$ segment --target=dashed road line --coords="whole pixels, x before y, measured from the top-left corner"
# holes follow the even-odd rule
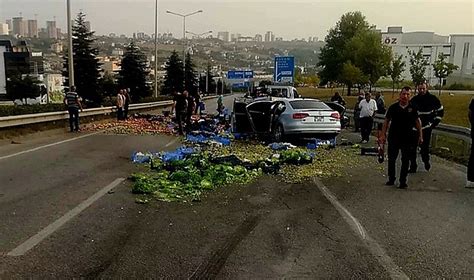
[[[77,140],[95,135],[102,132],[103,131],[100,131],[96,132],[80,136],[61,141],[45,145],[34,148],[27,150],[8,155],[0,157],[0,160],[2,160],[13,157],[32,152],[40,150],[46,148],[58,145]]]
[[[61,217],[43,229],[35,235],[30,238],[8,253],[7,252],[7,256],[22,256],[41,242],[65,224],[83,211],[104,195],[121,183],[126,179],[122,178],[117,178],[117,179],[84,201]]]
[[[410,279],[402,270],[398,265],[396,265],[392,259],[378,243],[368,235],[361,223],[338,201],[334,194],[331,193],[328,188],[324,186],[320,180],[314,178],[313,180],[315,184],[319,189],[323,195],[327,198],[340,214],[351,228],[360,238],[371,253],[378,261],[387,272],[390,275],[391,279]]]

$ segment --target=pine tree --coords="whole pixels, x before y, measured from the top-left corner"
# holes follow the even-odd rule
[[[197,93],[197,85],[198,81],[195,69],[195,66],[192,61],[191,56],[188,52],[185,59],[185,88],[189,93],[193,95]]]
[[[184,77],[184,73],[183,68],[182,61],[179,57],[177,52],[173,51],[166,64],[165,71],[166,69],[166,74],[164,82],[161,93],[165,95],[169,95],[173,93],[173,90],[178,90],[176,91],[182,92],[184,87],[183,83]]]
[[[95,32],[89,32],[85,24],[85,14],[81,12],[78,14],[73,27],[73,47],[74,69],[74,77],[77,93],[86,100],[98,106],[104,100],[99,90],[100,66],[99,61],[96,57],[98,53],[98,49],[93,46],[95,40],[93,37]],[[69,85],[69,79],[68,58],[66,54],[64,57],[64,64],[63,75],[66,79],[66,84]]]
[[[17,100],[17,99],[21,100],[24,104],[28,104],[27,98],[34,99],[40,96],[41,94],[39,83],[37,79],[28,75],[24,77],[18,74],[19,75],[12,75],[6,83],[7,98],[13,101]]]
[[[151,96],[151,92],[150,88],[147,83],[147,78],[149,74],[149,71],[146,57],[143,53],[133,41],[127,48],[123,58],[121,62],[121,69],[119,75],[119,85],[123,88],[130,88],[132,101],[136,102],[142,98],[146,97]]]

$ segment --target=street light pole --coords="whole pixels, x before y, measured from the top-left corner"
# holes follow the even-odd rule
[[[158,97],[158,87],[157,89],[158,81],[157,71],[158,69],[158,50],[157,46],[158,34],[158,0],[155,0],[155,42],[154,40],[155,46],[155,54],[154,61],[155,59],[154,70],[154,84],[155,88],[154,89],[154,93],[155,97]]]
[[[187,47],[186,40],[186,31],[185,33],[186,27],[186,16],[183,16],[183,71],[185,71],[185,67],[186,51],[186,45]]]
[[[73,47],[72,34],[71,13],[70,0],[67,0],[67,16],[68,36],[69,47],[68,52],[68,62],[69,82],[69,89],[70,89],[72,88],[70,87],[75,85],[74,76],[73,53]]]
[[[200,10],[190,13],[186,14],[182,14],[176,13],[168,10],[165,12],[174,15],[179,16],[183,18],[183,69],[185,75],[185,69],[186,63],[185,61],[186,57],[186,17],[199,13],[202,13],[203,11],[204,10]],[[185,85],[185,76],[184,74],[184,83]]]

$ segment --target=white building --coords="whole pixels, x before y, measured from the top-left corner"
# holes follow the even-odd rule
[[[225,31],[226,32],[218,32],[218,34],[217,38],[225,42],[228,42],[229,40],[229,32]]]
[[[391,47],[394,56],[402,56],[405,63],[405,70],[401,77],[405,80],[411,80],[411,75],[409,71],[410,65],[410,59],[409,52],[417,52],[421,49],[424,57],[427,61],[429,65],[426,68],[425,77],[431,85],[437,84],[438,80],[435,75],[432,64],[437,60],[440,53],[442,53],[450,62],[451,50],[451,45],[449,41],[449,36],[442,36],[438,35],[433,32],[411,32],[403,33],[402,27],[389,27],[387,32],[382,32],[382,42]]]
[[[426,58],[429,64],[426,69],[425,76],[432,86],[439,83],[439,80],[435,77],[432,65],[438,58],[439,54],[443,54],[450,63],[457,65],[460,68],[452,73],[447,80],[447,84],[451,84],[455,82],[460,83],[474,84],[474,34],[455,34],[448,36],[444,36],[438,35],[433,32],[411,32],[403,33],[402,27],[389,27],[387,32],[382,32],[382,42],[390,47],[395,55],[402,55],[404,61],[406,65],[402,78],[406,80],[411,80],[411,76],[409,70],[410,65],[409,58],[409,51],[418,52],[421,48],[424,57]]]
[[[458,66],[460,68],[454,72],[448,79],[449,84],[456,82],[461,83],[474,83],[474,34],[454,34],[450,35],[451,51],[450,62]]]
[[[0,23],[0,35],[8,35],[9,33],[9,28],[8,24],[4,23]]]

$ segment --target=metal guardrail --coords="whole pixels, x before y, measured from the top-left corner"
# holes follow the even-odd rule
[[[54,112],[31,114],[12,116],[0,117],[0,128],[4,128],[48,122],[55,121],[64,120],[69,118],[69,113],[66,111],[61,111],[59,112]],[[173,100],[166,100],[157,102],[143,103],[131,104],[129,107],[129,111],[139,110],[150,109],[169,106],[173,104]],[[109,107],[93,108],[89,109],[85,109],[80,113],[80,117],[96,116],[101,115],[105,115],[116,112],[116,108],[114,105]],[[205,100],[216,98],[216,96],[208,96],[201,98]]]
[[[459,126],[449,125],[441,123],[441,124],[436,127],[433,131],[434,134],[444,135],[459,139],[471,144],[472,140],[471,135],[471,129],[469,128]],[[386,117],[382,114],[376,114],[374,121],[376,123],[383,123],[385,118]],[[354,116],[354,110],[350,109],[347,109],[346,112],[352,119]]]

